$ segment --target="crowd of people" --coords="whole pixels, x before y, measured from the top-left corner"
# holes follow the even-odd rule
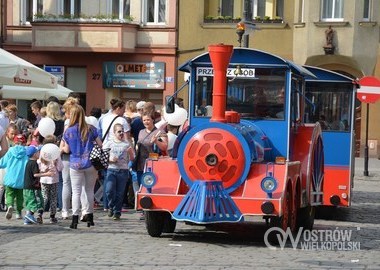
[[[152,102],[130,100],[126,102],[119,98],[112,98],[109,110],[104,112],[99,108],[92,108],[90,115],[86,115],[78,96],[72,92],[62,105],[57,98],[51,97],[43,103],[36,101],[31,103],[30,108],[34,116],[34,120],[28,120],[18,116],[17,106],[5,100],[0,100],[0,210],[6,211],[6,219],[16,218],[22,220],[25,225],[44,223],[44,213],[48,213],[49,222],[55,224],[60,219],[72,219],[70,228],[77,229],[80,220],[86,223],[88,227],[94,226],[94,205],[96,201],[94,194],[102,190],[102,205],[107,215],[115,221],[121,218],[123,203],[134,203],[134,195],[140,187],[140,178],[144,171],[145,162],[151,152],[161,155],[170,155],[180,128],[169,124],[164,120],[163,113],[158,112]],[[107,169],[97,171],[90,160],[90,154],[95,144],[109,152],[109,165]],[[52,119],[55,125],[54,134],[43,134],[41,124],[44,117]],[[59,153],[55,158],[43,152],[50,145],[54,145]],[[57,216],[59,210],[61,215]]]

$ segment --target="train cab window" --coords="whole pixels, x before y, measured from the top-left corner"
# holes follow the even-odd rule
[[[227,75],[228,83],[226,98],[226,109],[235,111],[240,113],[242,119],[253,119],[280,120],[284,120],[285,104],[285,78],[286,70],[281,68],[247,68],[243,69],[248,76],[231,77]],[[197,76],[197,80],[195,92],[194,112],[197,117],[211,116],[212,110],[212,97],[213,77],[209,75],[207,76]]]
[[[336,84],[332,83],[323,85],[323,87],[319,84],[309,83],[306,88],[306,96],[309,101],[306,105],[305,113],[304,117],[305,123],[312,123],[319,122],[323,131],[334,131],[349,132],[351,129],[351,123],[352,115],[351,111],[352,105],[352,85]]]

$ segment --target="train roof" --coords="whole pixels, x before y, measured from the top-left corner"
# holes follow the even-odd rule
[[[316,76],[312,77],[306,76],[305,78],[306,82],[338,82],[340,83],[345,82],[350,83],[354,83],[357,81],[354,79],[339,73],[321,68],[312,66],[308,66],[304,65],[303,67],[313,73]]]
[[[294,72],[312,78],[316,76],[307,69],[288,60],[282,58],[273,54],[259,50],[247,48],[234,47],[233,53],[231,58],[231,62],[236,63],[240,65],[249,65],[253,66],[257,65],[271,67],[288,67]],[[190,72],[192,66],[200,66],[209,65],[211,62],[208,51],[188,61],[181,65],[178,69],[185,72]]]

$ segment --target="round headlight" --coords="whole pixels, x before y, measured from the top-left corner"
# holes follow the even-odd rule
[[[264,192],[269,193],[273,192],[277,187],[277,182],[274,178],[270,177],[266,177],[262,180],[261,184],[261,188],[262,188]]]
[[[155,185],[156,179],[155,175],[151,172],[148,172],[144,173],[141,177],[141,183],[144,187],[149,188],[150,188]]]

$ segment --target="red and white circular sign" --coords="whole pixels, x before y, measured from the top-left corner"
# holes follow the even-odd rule
[[[380,100],[380,80],[375,77],[371,76],[364,76],[366,77],[362,77],[359,81],[360,87],[357,91],[357,98],[363,102],[368,103],[375,103],[379,98]]]

